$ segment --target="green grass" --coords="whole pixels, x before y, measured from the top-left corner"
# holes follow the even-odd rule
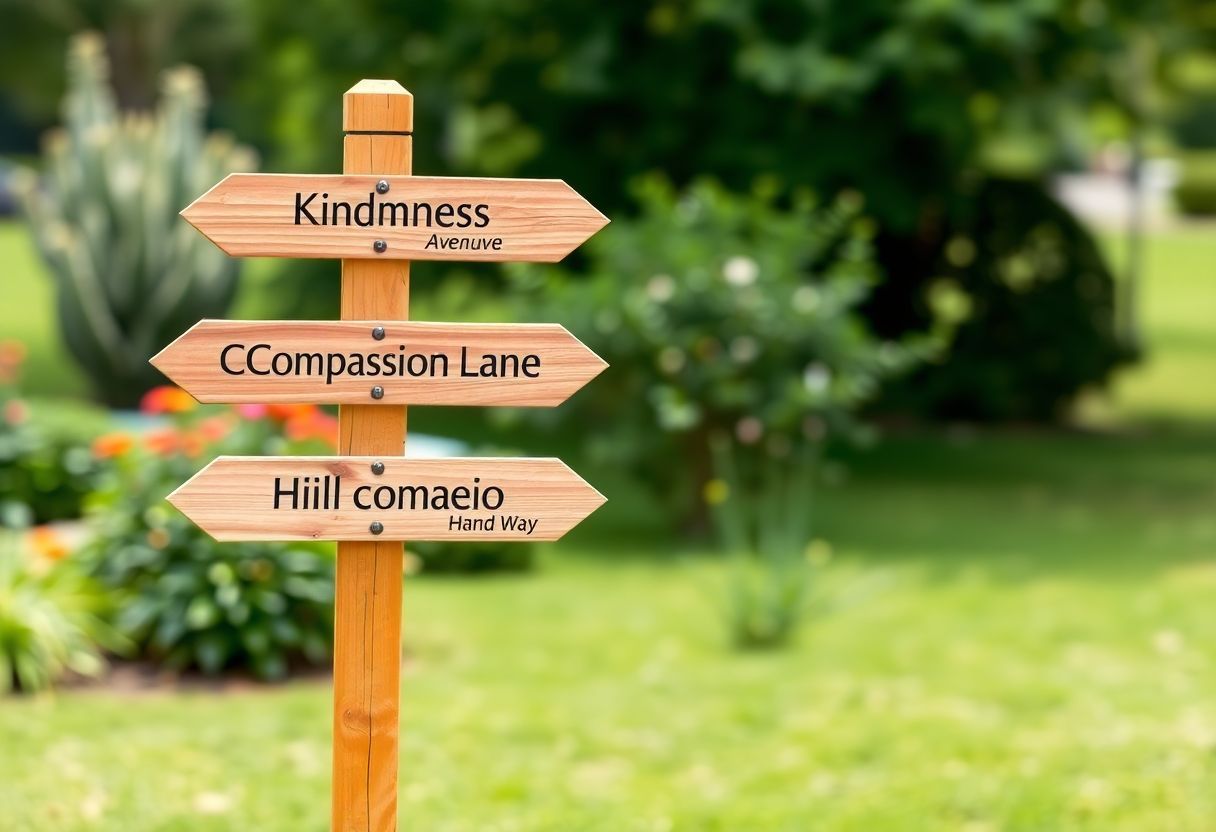
[[[727,571],[716,559],[665,543],[619,543],[606,534],[635,503],[613,491],[603,515],[545,554],[541,570],[533,576],[477,580],[416,579],[407,585],[402,714],[401,816],[403,828],[429,832],[556,831],[1057,830],[1208,831],[1216,817],[1216,615],[1216,388],[1215,239],[1181,231],[1153,239],[1144,310],[1150,357],[1119,379],[1105,416],[1119,431],[894,436],[838,461],[815,508],[818,533],[833,543],[834,555],[822,576],[820,609],[792,649],[744,656],[728,650],[720,613]],[[7,832],[213,830],[303,831],[328,829],[330,693],[327,680],[267,688],[145,693],[75,691],[42,700],[0,700],[0,828]],[[1144,428],[1169,419],[1169,432]]]
[[[1146,351],[1143,363],[1119,375],[1109,394],[1108,405],[1119,422],[1208,421],[1216,414],[1216,354],[1216,226],[1208,225],[1150,235],[1146,241],[1144,267],[1137,310],[1140,334]],[[1113,263],[1120,264],[1125,260],[1125,241],[1109,236],[1105,241]]]
[[[728,651],[717,613],[726,571],[710,558],[638,559],[587,540],[551,551],[539,575],[508,579],[411,581],[406,590],[407,661],[403,683],[401,812],[405,828],[432,830],[1067,830],[1203,830],[1216,813],[1216,668],[1209,655],[1216,632],[1211,600],[1216,590],[1216,444],[1176,438],[1129,446],[1108,440],[1025,436],[972,442],[900,438],[852,462],[849,480],[826,495],[819,512],[837,553],[823,575],[825,605],[794,649],[748,656]],[[323,830],[327,818],[329,693],[325,682],[313,681],[238,693],[136,694],[89,692],[0,704],[0,803],[10,830]]]

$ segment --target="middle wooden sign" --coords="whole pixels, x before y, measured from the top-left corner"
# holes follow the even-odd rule
[[[202,320],[150,359],[154,366],[202,403],[422,404],[441,405],[557,406],[606,368],[607,364],[559,324],[487,324],[350,321],[246,321]]]

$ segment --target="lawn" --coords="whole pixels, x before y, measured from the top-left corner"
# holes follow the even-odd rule
[[[800,641],[790,650],[740,656],[726,648],[719,612],[728,571],[715,557],[662,542],[614,543],[602,533],[611,513],[546,551],[538,574],[517,578],[412,580],[406,588],[406,662],[402,681],[401,826],[426,832],[752,830],[1208,830],[1216,814],[1216,617],[1212,613],[1216,582],[1216,347],[1212,236],[1180,233],[1154,238],[1144,308],[1150,360],[1121,379],[1106,410],[1119,430],[894,436],[836,462],[816,509],[819,532],[834,550],[820,577],[819,605]],[[0,702],[0,804],[5,832],[73,830],[324,830],[328,825],[329,687],[316,678],[282,686],[129,693],[105,688]],[[1143,427],[1169,418],[1169,431]]]

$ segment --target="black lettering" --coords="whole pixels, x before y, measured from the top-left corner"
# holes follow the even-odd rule
[[[245,370],[232,370],[227,363],[227,356],[230,351],[234,349],[244,349],[244,344],[230,344],[223,349],[220,356],[220,363],[222,368],[225,373],[233,375],[243,375]]]
[[[281,488],[279,477],[275,477],[274,486],[274,498],[273,509],[280,509],[280,497],[290,496],[292,501],[291,509],[296,509],[298,505],[298,496],[299,477],[293,478],[292,488],[289,490]]]
[[[298,191],[296,194],[295,219],[295,224],[300,226],[302,217],[307,219],[314,226],[319,224],[314,216],[308,210],[308,205],[318,196],[315,192],[310,195],[307,200],[302,201],[302,194]]]
[[[248,350],[246,358],[246,365],[251,373],[262,376],[270,375],[270,369],[258,370],[254,365],[254,356],[257,351],[269,351],[271,345],[262,343],[264,344],[258,344]]]
[[[455,215],[455,210],[450,203],[442,203],[437,208],[435,212],[435,220],[438,225],[445,228],[452,227],[451,218]]]
[[[488,510],[495,510],[501,507],[504,501],[505,495],[501,488],[494,486],[490,486],[483,490],[483,501],[484,507]],[[495,503],[491,506],[491,491],[496,495]]]
[[[529,354],[524,357],[521,368],[524,376],[531,378],[535,378],[539,377],[540,357],[534,354]]]
[[[375,196],[374,192],[370,192],[367,201],[358,203],[355,207],[354,212],[354,221],[356,225],[363,227],[368,227],[374,224]],[[365,221],[360,219],[360,209],[367,208],[367,216]]]
[[[473,209],[479,221],[474,224],[474,228],[484,228],[490,223],[490,217],[488,212],[489,206],[486,204],[479,204]]]
[[[371,487],[370,485],[361,485],[354,490],[352,498],[355,506],[361,510],[367,510],[372,507],[370,503],[364,504],[361,499],[361,494],[366,493],[370,493]]]

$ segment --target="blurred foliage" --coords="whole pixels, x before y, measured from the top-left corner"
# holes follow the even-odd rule
[[[1104,382],[1121,363],[1131,358],[1130,348],[1117,337],[1114,278],[1092,237],[1065,208],[1034,184],[989,177],[969,191],[975,210],[966,222],[955,227],[943,246],[924,246],[918,240],[885,235],[879,245],[887,252],[888,276],[866,310],[878,332],[893,336],[914,323],[947,322],[955,332],[949,359],[924,366],[889,386],[878,406],[884,410],[950,419],[1043,421],[1062,416],[1078,391]]]
[[[765,454],[758,458],[739,455],[729,436],[711,436],[715,478],[705,485],[704,499],[711,507],[716,528],[723,546],[732,558],[725,609],[727,628],[734,646],[743,649],[766,649],[784,646],[794,638],[808,606],[811,585],[812,519],[815,479],[818,474],[819,443],[805,438],[785,454]]]
[[[332,452],[337,420],[309,406],[245,409],[241,420],[230,410],[197,413],[189,396],[174,388],[159,388],[144,401],[146,411],[171,414],[173,425],[137,438],[119,433],[98,438],[94,452],[112,462],[110,477],[90,503],[94,535],[81,556],[92,573],[121,600],[115,623],[144,656],[175,670],[196,668],[207,674],[242,668],[263,679],[282,679],[295,665],[323,665],[331,654],[333,630],[333,557],[324,544],[218,543],[166,503],[164,497],[194,474],[206,461],[220,454],[261,455]]]
[[[1216,216],[1216,149],[1205,151],[1191,151],[1182,157],[1180,179],[1174,191],[1174,196],[1179,208],[1186,214],[1194,216]]]
[[[530,542],[500,541],[473,544],[448,541],[411,541],[406,544],[407,552],[417,559],[416,570],[429,574],[482,574],[508,572],[525,572],[533,569],[535,548]]]
[[[105,32],[116,66],[141,67],[148,77],[170,59],[189,57],[202,64],[218,93],[220,122],[262,149],[275,170],[334,171],[340,166],[340,92],[362,77],[398,78],[416,95],[415,169],[431,173],[563,177],[612,217],[633,210],[625,184],[646,171],[660,171],[681,187],[706,174],[739,193],[770,176],[785,197],[805,186],[826,194],[856,188],[884,234],[877,258],[900,291],[878,294],[869,306],[891,332],[918,331],[941,274],[901,268],[901,256],[915,248],[917,264],[944,260],[952,241],[971,234],[988,209],[975,200],[992,174],[1033,177],[1053,167],[1083,163],[1096,141],[1126,138],[1179,113],[1179,98],[1202,88],[1204,59],[1216,39],[1216,15],[1203,0],[1031,0],[1012,4],[978,0],[918,0],[894,4],[877,0],[650,0],[588,6],[545,0],[457,0],[436,4],[405,4],[383,0],[315,0],[305,13],[291,0],[159,3],[9,0],[4,63],[45,69],[34,88],[58,70],[46,60],[48,42],[86,21]],[[333,264],[282,264],[293,290],[273,292],[296,315],[332,314],[337,283]],[[1101,322],[1053,345],[1062,354],[1081,338],[1104,339]],[[1056,380],[1077,388],[1104,380],[1070,373]],[[994,417],[1016,418],[1024,411],[983,409]],[[1086,247],[1080,231],[1066,235],[1064,244]],[[1033,292],[1020,299],[1028,307],[1050,299]],[[985,304],[974,304],[973,325],[982,327]],[[1057,411],[1055,398],[1036,410]],[[967,360],[960,346],[949,360]],[[1036,393],[1026,386],[1014,398]]]
[[[58,416],[40,412],[35,418],[28,403],[19,393],[18,382],[25,349],[18,342],[0,341],[0,526],[19,527],[81,516],[86,495],[98,484],[101,467],[89,451],[89,443],[97,422],[88,418],[79,406],[55,407]]]
[[[687,511],[712,473],[709,437],[726,433],[754,453],[784,456],[799,442],[854,429],[851,412],[875,394],[881,381],[931,351],[933,338],[878,341],[857,312],[876,279],[870,244],[874,224],[862,215],[861,197],[850,192],[823,206],[799,192],[785,209],[768,189],[737,197],[710,181],[700,181],[681,194],[654,177],[639,184],[640,216],[615,222],[588,243],[589,274],[579,278],[562,269],[518,264],[512,270],[522,317],[562,322],[611,366],[561,408],[550,411],[499,411],[500,419],[529,418],[580,438],[588,457],[631,469],[660,497]]]
[[[239,261],[226,255],[179,218],[178,211],[231,170],[252,167],[252,155],[221,135],[206,136],[203,125],[205,95],[201,77],[194,70],[178,69],[165,75],[161,108],[154,114],[120,115],[108,80],[108,68],[101,39],[87,34],[74,40],[69,57],[71,84],[64,106],[65,127],[49,136],[43,183],[28,173],[18,188],[38,246],[56,281],[61,335],[75,359],[90,376],[97,396],[111,405],[131,406],[159,377],[146,359],[201,317],[222,317],[232,300]]]
[[[98,584],[85,576],[52,530],[41,526],[29,535],[30,546],[23,547],[20,533],[0,527],[0,694],[16,689],[26,693],[46,690],[70,672],[85,676],[99,676],[105,668],[103,648],[118,651],[125,649],[125,642],[105,621],[111,605],[106,594]]]

